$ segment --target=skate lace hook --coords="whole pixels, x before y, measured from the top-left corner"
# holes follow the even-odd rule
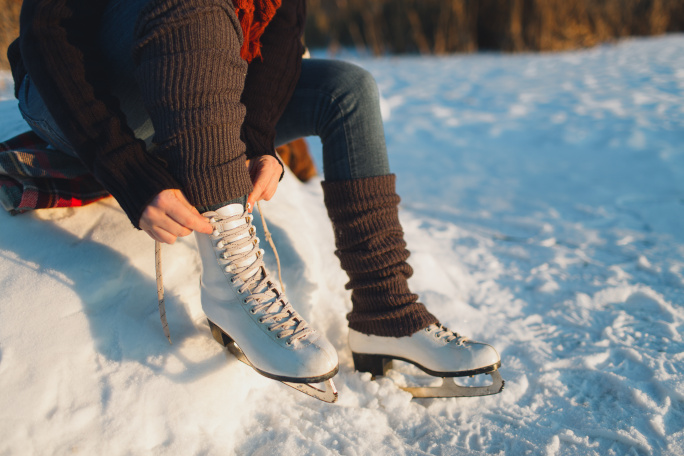
[[[424,331],[429,332],[435,331],[435,337],[445,339],[447,343],[454,341],[459,345],[463,345],[464,343],[468,341],[468,338],[448,329],[439,323],[434,324],[429,326]]]

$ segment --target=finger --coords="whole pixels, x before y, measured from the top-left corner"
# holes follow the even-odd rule
[[[150,237],[156,241],[163,243],[170,244],[174,244],[177,238],[177,237],[170,233],[164,230],[158,229],[151,230],[144,230]]]
[[[160,242],[162,242],[160,238],[155,235],[151,230],[143,230],[147,235],[155,241]]]
[[[213,230],[207,218],[200,215],[192,209],[179,204],[175,204],[170,207],[167,212],[169,218],[158,224],[160,227],[177,236],[186,236],[193,231],[197,231],[206,234],[210,234]]]
[[[206,217],[200,215],[196,209],[189,213],[189,218],[183,221],[182,224],[190,230],[195,231],[206,234],[210,234],[214,231],[209,221]]]
[[[273,178],[272,178],[265,187],[261,195],[261,199],[268,201],[275,195],[278,185],[278,180]]]
[[[154,233],[163,238],[165,237],[163,232],[166,232],[170,234],[175,237],[181,237],[189,235],[192,231],[191,229],[178,222],[168,214],[156,222],[153,227]]]
[[[280,179],[279,168],[274,164],[270,166],[267,172],[264,172],[263,179],[260,181],[264,184],[262,190],[261,194],[261,198],[268,201],[275,195]]]
[[[207,234],[210,234],[213,230],[209,222],[205,217],[201,216],[199,212],[187,199],[180,190],[174,189],[172,198],[170,198],[163,203],[163,209],[170,218],[180,225],[191,231],[183,232],[178,232],[170,226],[164,228],[168,230],[172,228],[171,232],[184,237],[194,230]]]
[[[165,237],[159,233],[160,229],[165,231],[176,237],[185,236],[189,235],[193,230],[175,219],[183,221],[190,216],[194,216],[193,212],[183,206],[178,200],[172,199],[170,204],[166,204],[161,208],[153,207],[149,207],[145,210],[144,215],[141,219],[140,226],[143,230],[154,233],[158,237]],[[197,216],[205,221],[203,217]]]
[[[269,188],[269,197],[268,199],[272,198],[275,194],[278,188],[280,181],[280,174],[281,173],[277,172],[271,176],[271,178]]]
[[[198,209],[190,203],[182,192],[182,191],[175,189],[174,194],[181,203],[181,204],[195,215],[196,215],[195,220],[197,223],[201,223],[209,226],[208,230],[211,230],[209,223],[205,217],[202,217]],[[205,231],[198,230],[198,231],[205,232]]]
[[[196,208],[190,203],[182,192],[183,191],[177,190],[179,189],[174,189],[174,195],[183,206],[190,210],[196,210]]]
[[[263,199],[263,195],[265,187],[264,179],[260,177],[253,183],[253,190],[248,196],[248,202],[250,205],[250,213],[255,204],[255,203]]]
[[[248,204],[247,209],[249,213],[252,213],[255,203],[259,200],[257,200],[254,192],[253,192],[248,195],[247,206]]]

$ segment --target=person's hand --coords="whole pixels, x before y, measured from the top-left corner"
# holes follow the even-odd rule
[[[178,237],[186,236],[195,231],[207,234],[211,234],[213,230],[208,220],[200,215],[198,210],[190,204],[179,189],[167,189],[160,192],[145,209],[140,219],[139,226],[153,239],[162,243],[173,244]]]
[[[264,155],[246,161],[251,180],[253,184],[253,190],[248,196],[248,202],[250,205],[250,213],[254,207],[255,203],[263,199],[267,201],[273,197],[276,191],[283,169],[279,161],[273,155]]]

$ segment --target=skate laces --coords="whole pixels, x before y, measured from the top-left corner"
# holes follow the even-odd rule
[[[454,342],[458,345],[462,345],[469,340],[468,338],[452,331],[438,323],[429,326],[424,330],[429,333],[433,333],[435,337],[439,339],[444,339],[448,343]]]
[[[276,331],[279,339],[287,338],[288,345],[305,338],[315,331],[298,315],[282,291],[271,279],[263,260],[264,251],[259,248],[259,240],[256,234],[256,228],[252,225],[253,215],[245,211],[242,215],[226,216],[212,214],[209,221],[214,228],[213,236],[220,239],[216,245],[222,252],[218,262],[224,266],[225,272],[232,274],[231,281],[241,294],[249,291],[249,296],[244,299],[244,303],[252,305],[250,312],[254,314],[262,314],[258,321],[263,324],[268,324],[268,331]],[[246,222],[232,226],[243,218]]]

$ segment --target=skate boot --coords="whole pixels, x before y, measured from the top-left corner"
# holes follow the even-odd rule
[[[399,196],[395,193],[395,175],[387,175],[342,181],[323,182],[325,204],[333,226],[338,257],[350,280],[345,287],[352,290],[352,310],[347,316],[350,329],[349,341],[357,370],[370,371],[374,375],[384,375],[393,359],[409,361],[430,375],[446,377],[444,385],[437,389],[414,388],[408,389],[415,397],[448,397],[493,394],[503,389],[503,381],[497,371],[500,364],[499,355],[491,346],[469,341],[439,325],[438,321],[410,290],[407,281],[414,271],[406,261],[409,256],[398,215]],[[452,377],[476,375],[488,372],[495,381],[490,387],[464,387],[454,384]]]
[[[392,360],[399,360],[413,364],[431,376],[444,377],[443,384],[439,387],[402,387],[416,397],[450,397],[479,396],[499,393],[505,385],[497,370],[500,366],[500,358],[496,350],[489,345],[472,341],[449,330],[439,324],[433,324],[411,335],[397,338],[363,334],[352,329],[349,334],[349,345],[351,349],[356,370],[369,372],[374,376],[383,376],[392,366]],[[489,374],[493,381],[491,385],[482,387],[467,387],[458,385],[453,381],[453,377],[475,376],[480,374]]]
[[[252,217],[241,204],[232,204],[202,215],[208,218],[214,229],[212,235],[196,234],[202,264],[201,287],[201,301],[214,338],[240,359],[262,375],[282,382],[309,395],[328,402],[334,402],[338,396],[331,379],[338,372],[338,358],[334,347],[319,333],[314,330],[293,308],[277,284],[272,280],[264,266],[255,227],[251,223]],[[324,382],[325,389],[320,389],[310,384]]]

